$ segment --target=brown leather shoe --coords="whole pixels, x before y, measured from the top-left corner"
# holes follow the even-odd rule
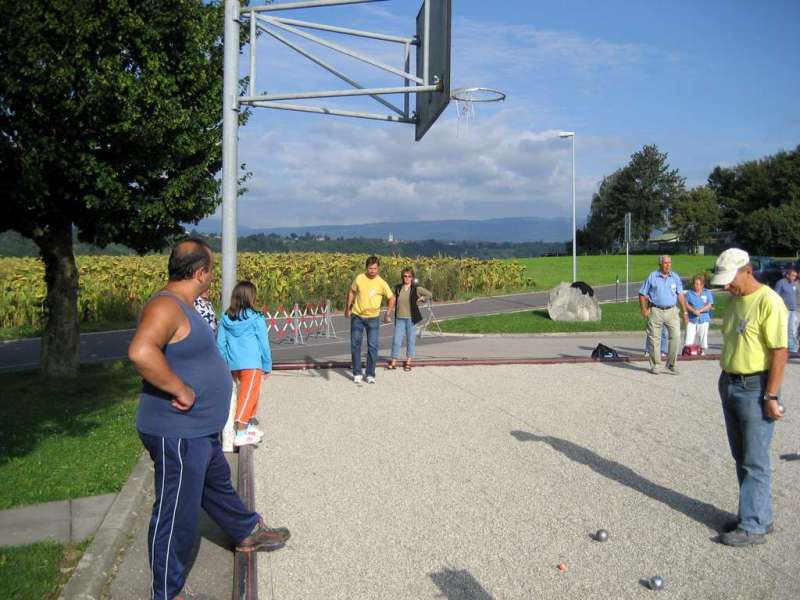
[[[259,522],[254,531],[248,536],[236,547],[236,551],[246,553],[260,551],[272,551],[282,548],[290,537],[290,531],[286,528],[268,528],[263,522]]]

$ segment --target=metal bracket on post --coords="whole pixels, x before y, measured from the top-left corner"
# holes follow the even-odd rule
[[[422,48],[417,51],[424,52],[423,73],[411,73],[410,47],[421,45],[416,36],[400,36],[331,25],[273,15],[279,11],[375,2],[384,0],[306,0],[245,7],[241,9],[242,16],[248,18],[251,33],[250,66],[250,84],[247,96],[238,97],[238,103],[255,107],[416,124],[418,118],[410,112],[409,94],[443,92],[443,85],[438,73],[431,77],[429,62],[430,55],[431,0],[424,0],[425,28],[426,33]],[[256,30],[263,32],[334,75],[351,85],[355,89],[259,94],[255,84],[256,62]],[[314,43],[402,78],[404,85],[366,88],[315,54],[278,32],[284,32]],[[309,29],[375,40],[390,43],[403,44],[403,68],[393,67],[378,59],[307,32]],[[303,99],[352,97],[355,96],[370,96],[395,114],[384,114],[284,102]],[[404,94],[404,107],[399,108],[384,98],[388,94]]]

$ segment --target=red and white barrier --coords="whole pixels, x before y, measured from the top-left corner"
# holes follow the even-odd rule
[[[263,305],[262,310],[266,318],[268,334],[273,331],[272,337],[279,343],[286,341],[296,344],[304,344],[309,337],[316,337],[337,338],[331,318],[331,302],[327,300],[316,304],[307,303],[301,311],[299,303],[294,304],[291,311],[287,311],[283,304],[278,305],[274,313],[270,312],[269,307]]]

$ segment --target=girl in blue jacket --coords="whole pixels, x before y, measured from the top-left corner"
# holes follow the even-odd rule
[[[256,286],[251,281],[241,281],[235,287],[232,293],[230,305],[220,322],[217,340],[218,347],[229,367],[234,378],[238,383],[238,403],[235,418],[235,447],[261,442],[263,433],[251,422],[257,411],[262,378],[267,379],[271,373],[272,367],[271,354],[265,316],[253,308],[257,294]]]

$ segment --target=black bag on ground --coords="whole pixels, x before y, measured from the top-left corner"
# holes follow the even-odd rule
[[[592,351],[591,356],[593,359],[608,360],[612,360],[620,358],[618,352],[614,349],[606,345],[599,343],[596,348]]]

